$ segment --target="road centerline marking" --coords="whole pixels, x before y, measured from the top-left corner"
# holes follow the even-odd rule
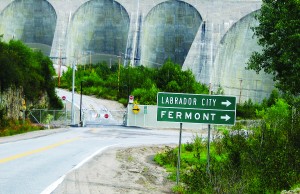
[[[21,158],[38,153],[55,148],[65,144],[73,142],[79,139],[81,137],[77,137],[75,138],[66,140],[53,144],[40,148],[33,150],[29,151],[14,155],[5,158],[1,158],[0,160],[0,164],[15,160]]]

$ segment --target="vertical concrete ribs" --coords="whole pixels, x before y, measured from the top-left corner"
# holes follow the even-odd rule
[[[249,28],[254,25],[258,25],[254,18],[255,11],[260,10],[261,0],[153,0],[25,0],[0,0],[0,34],[4,34],[4,40],[7,41],[12,38],[20,39],[31,47],[40,49],[52,58],[54,63],[58,63],[59,57],[64,58],[63,65],[69,65],[74,62],[81,63],[97,62],[105,60],[111,63],[117,62],[120,55],[123,59],[125,65],[142,65],[150,67],[157,67],[164,63],[169,58],[181,65],[183,69],[191,69],[197,80],[203,83],[212,85],[214,91],[221,87],[227,95],[233,95],[239,97],[243,101],[250,99],[258,102],[269,95],[274,85],[270,77],[262,73],[258,75],[245,70],[246,63],[251,53],[260,49],[252,37],[253,33]]]

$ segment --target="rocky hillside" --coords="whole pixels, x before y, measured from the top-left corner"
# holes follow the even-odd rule
[[[24,105],[25,101],[23,97],[24,97],[23,90],[22,88],[17,88],[11,87],[13,88],[9,88],[7,91],[0,93],[0,108],[6,116],[8,118],[17,119],[21,117],[22,117],[22,112],[25,108]]]

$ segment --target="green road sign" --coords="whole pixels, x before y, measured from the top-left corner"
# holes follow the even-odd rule
[[[209,95],[208,95],[177,93],[167,93],[159,92],[157,98],[157,105],[160,107],[170,107],[187,108],[206,109],[227,110],[236,110],[236,98],[232,96]]]
[[[157,121],[179,122],[200,123],[213,124],[217,124],[234,125],[236,117],[236,98],[231,96],[207,95],[194,94],[174,93],[158,93],[157,100],[158,109],[157,114]]]
[[[233,111],[208,110],[204,109],[188,109],[174,108],[158,107],[157,115],[157,119],[158,121],[179,122],[200,123],[213,124],[219,124],[234,125],[235,121],[235,112]]]

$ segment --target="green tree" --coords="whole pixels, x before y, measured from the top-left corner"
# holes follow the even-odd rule
[[[63,106],[62,102],[61,101],[56,94],[55,87],[55,83],[53,77],[56,74],[54,69],[53,64],[49,57],[43,55],[41,51],[35,53],[35,57],[38,63],[39,75],[41,75],[41,88],[45,90],[48,96],[49,100],[49,108],[62,108]]]
[[[70,89],[71,91],[72,81],[72,68],[70,67],[68,67],[67,70],[62,73],[61,79],[61,83],[60,87],[63,88]]]
[[[20,41],[12,40],[8,43],[0,41],[0,88],[1,92],[2,92],[12,87],[23,88],[24,93],[26,101],[34,105],[37,104],[42,96],[47,95],[49,99],[49,106],[53,108],[62,108],[62,104],[59,99],[56,95],[55,90],[55,86],[53,76],[55,73],[51,60],[40,52],[34,52]]]
[[[181,69],[180,65],[176,64],[175,65],[172,61],[168,60],[160,69],[159,68],[155,77],[157,87],[162,91],[168,92],[189,93],[208,93],[208,87],[203,84],[201,84],[196,81],[194,76],[190,70],[184,71]]]
[[[84,81],[83,93],[90,95],[95,95],[103,98],[115,100],[120,100],[125,104],[130,94],[134,95],[139,101],[139,103],[146,104],[156,104],[156,97],[158,91],[190,93],[208,93],[208,88],[203,84],[198,83],[190,70],[186,71],[182,71],[180,66],[168,60],[161,68],[157,69],[144,67],[144,66],[133,67],[129,66],[122,66],[114,65],[109,67],[104,62],[94,65],[88,69],[78,66],[76,73],[76,88],[80,87],[80,82]],[[72,70],[70,67],[63,75],[61,79],[61,87],[67,88],[71,89],[72,79]]]
[[[163,91],[170,91],[167,89],[174,89],[174,87],[170,87],[170,84],[168,87],[168,83],[174,81],[176,81],[178,85],[179,81],[178,79],[181,72],[181,68],[180,65],[176,64],[175,65],[172,61],[168,60],[158,71],[156,78],[157,87],[161,89]],[[181,90],[180,86],[179,85],[175,87],[179,90]],[[175,85],[173,84],[171,83],[171,85]],[[171,91],[174,92],[176,91]]]
[[[262,46],[262,52],[254,52],[248,62],[248,68],[254,70],[258,73],[259,71],[264,70],[266,73],[273,74],[275,81],[277,81],[277,86],[280,90],[290,92],[295,95],[300,94],[300,78],[299,80],[300,72],[300,18],[300,0],[294,0],[282,1],[274,0],[263,0],[263,3],[260,12],[256,17],[260,25],[254,28],[254,32],[258,39],[258,44]]]
[[[152,86],[149,88],[139,88],[135,89],[132,93],[138,101],[139,103],[147,105],[156,104],[156,99],[158,91],[159,92],[157,88],[153,83]]]

